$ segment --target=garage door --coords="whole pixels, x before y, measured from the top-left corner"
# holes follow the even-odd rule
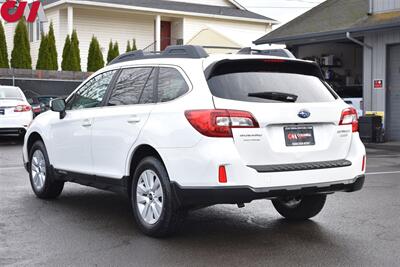
[[[388,48],[388,87],[387,102],[388,106],[387,111],[387,125],[386,129],[387,139],[393,141],[400,141],[400,45],[395,45]]]

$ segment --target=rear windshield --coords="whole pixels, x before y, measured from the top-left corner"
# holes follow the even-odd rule
[[[308,63],[275,59],[276,60],[243,60],[229,61],[218,64],[209,74],[208,85],[213,95],[220,98],[249,102],[272,103],[286,102],[295,103],[328,102],[334,101],[337,97],[336,95],[323,80],[320,70],[316,65]]]
[[[23,98],[19,90],[15,88],[5,87],[0,88],[0,99],[23,99]]]

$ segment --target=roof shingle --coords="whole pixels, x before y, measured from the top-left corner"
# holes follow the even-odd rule
[[[334,32],[351,28],[358,23],[368,18],[369,0],[328,0],[284,25],[261,38],[255,41],[256,44],[274,43],[285,42],[291,40],[297,39],[304,35],[311,36],[315,34]]]
[[[112,0],[114,1],[106,0],[87,0],[85,1],[104,3],[108,3],[124,5],[142,7],[185,12],[190,12],[202,14],[221,15],[221,16],[234,17],[254,19],[264,20],[268,20],[274,22],[275,20],[247,10],[242,10],[237,8],[229,7],[217,6],[179,2],[170,1],[156,0]],[[51,4],[62,0],[45,0],[45,5]]]

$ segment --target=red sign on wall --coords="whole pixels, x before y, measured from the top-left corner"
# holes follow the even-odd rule
[[[380,79],[376,79],[375,81],[374,79],[374,89],[383,89],[384,81]]]

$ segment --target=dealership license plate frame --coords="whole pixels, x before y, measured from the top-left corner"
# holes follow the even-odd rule
[[[284,128],[284,135],[286,146],[289,147],[312,146],[316,144],[315,140],[314,127],[312,126],[287,126],[285,127]],[[294,138],[289,138],[290,133]]]

